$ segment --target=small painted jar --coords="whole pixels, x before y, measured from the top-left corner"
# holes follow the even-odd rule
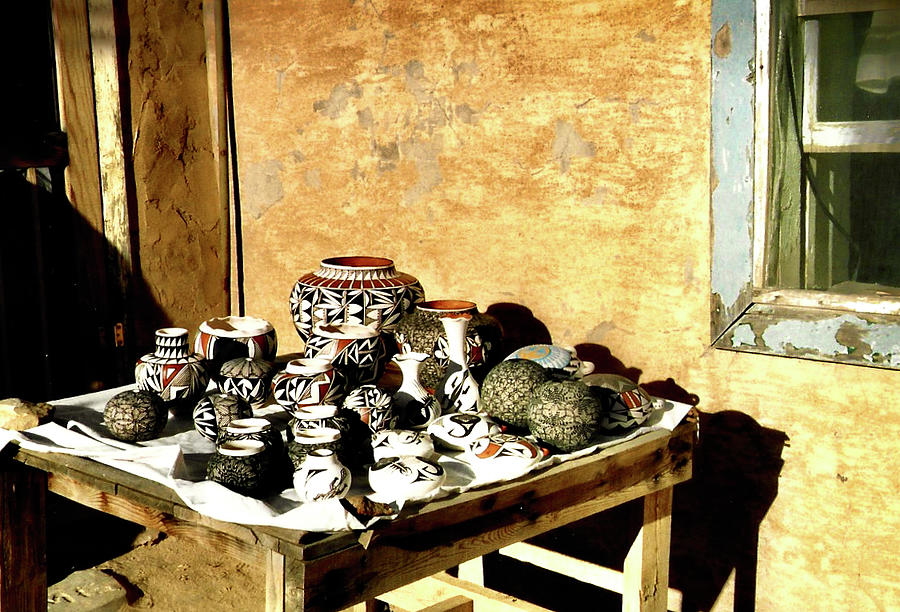
[[[426,497],[436,491],[444,482],[446,478],[446,473],[443,467],[434,460],[413,456],[386,457],[379,460],[369,468],[368,473],[369,485],[379,497],[392,500],[409,500]]]
[[[234,395],[247,401],[252,407],[257,408],[261,407],[268,397],[274,369],[270,362],[256,358],[242,357],[227,361],[222,365],[215,379],[216,385],[222,393]]]
[[[334,450],[325,448],[321,448],[312,451],[303,459],[298,470],[293,473],[293,484],[296,492],[301,501],[306,503],[336,499],[340,499],[346,496],[350,489],[351,479],[350,470],[340,462]]]
[[[273,325],[264,319],[248,316],[226,316],[212,318],[201,323],[195,339],[194,351],[208,359],[212,371],[217,372],[223,363],[229,360],[244,357],[257,358],[274,363],[277,351],[277,336]]]
[[[392,395],[373,384],[367,384],[359,387],[350,392],[344,400],[344,408],[354,412],[359,418],[373,433],[383,429],[390,429],[394,427],[397,419],[393,408]]]
[[[653,401],[649,394],[638,384],[623,376],[614,374],[592,374],[585,377],[582,381],[593,389],[599,390],[605,407],[600,422],[600,427],[604,430],[613,434],[625,432],[645,423],[652,414],[654,407]]]
[[[271,458],[265,444],[258,440],[233,440],[219,444],[207,465],[207,479],[214,481],[240,494],[255,497],[264,496],[274,490],[273,468]]]
[[[431,423],[426,431],[433,436],[438,445],[451,450],[465,450],[472,441],[485,436],[501,432],[500,426],[486,416],[470,413],[451,413],[440,417]]]
[[[306,406],[325,404],[339,404],[345,393],[345,379],[342,373],[334,367],[328,358],[298,358],[288,362],[284,370],[275,374],[272,380],[272,396],[281,407],[294,416]]]
[[[135,364],[135,379],[138,389],[153,392],[160,396],[169,411],[174,415],[189,414],[198,401],[206,391],[210,377],[209,370],[203,356],[190,351],[187,329],[174,327],[158,329],[155,333],[155,352],[142,356]]]
[[[376,324],[370,325],[359,325],[347,323],[324,324],[319,322],[314,328],[304,348],[304,358],[325,358],[331,361],[337,369],[343,373],[346,379],[345,383],[347,391],[361,385],[373,383],[379,379],[385,368],[386,348],[379,328]]]
[[[200,435],[212,442],[216,442],[221,432],[235,420],[252,417],[253,413],[250,404],[240,397],[224,393],[213,392],[207,394],[196,404],[192,415],[195,428]]]
[[[341,461],[346,464],[343,458],[344,449],[341,431],[335,428],[326,427],[297,431],[292,440],[287,443],[288,454],[295,471],[299,469],[303,460],[312,451],[323,448],[333,450]]]

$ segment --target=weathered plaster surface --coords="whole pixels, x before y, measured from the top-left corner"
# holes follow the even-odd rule
[[[554,340],[582,345],[606,368],[621,367],[644,383],[670,381],[697,397],[706,413],[737,416],[788,440],[785,448],[759,449],[737,432],[722,460],[776,453],[771,463],[738,464],[732,481],[773,485],[774,502],[762,508],[758,532],[726,531],[722,539],[694,540],[681,546],[701,549],[696,558],[716,559],[740,537],[750,537],[756,547],[740,561],[753,569],[757,610],[802,609],[819,600],[838,610],[885,610],[900,600],[895,553],[900,545],[900,514],[897,510],[900,424],[895,371],[709,349],[709,292],[715,286],[728,303],[741,283],[710,273],[710,183],[738,182],[720,192],[744,216],[750,201],[740,160],[710,160],[710,56],[719,21],[710,29],[710,4],[704,0],[652,1],[636,6],[631,0],[599,2],[314,2],[296,3],[231,1],[240,179],[252,165],[278,160],[284,196],[259,215],[243,219],[247,311],[273,320],[286,350],[300,348],[288,312],[288,292],[299,274],[314,268],[322,257],[356,252],[393,257],[399,268],[420,277],[429,298],[471,298],[483,308],[502,303],[517,303],[548,328]],[[552,146],[563,123],[592,148],[593,155],[571,155],[564,173]],[[699,518],[724,522],[742,511],[743,500],[706,498],[698,505]],[[726,572],[705,609],[727,610],[741,589]],[[333,119],[325,113],[336,87],[360,88]],[[738,22],[731,20],[731,59],[742,53]],[[749,241],[728,218],[715,220],[716,228],[734,229],[733,241]],[[740,279],[750,279],[747,258],[734,261]],[[743,326],[737,342],[757,342]]]

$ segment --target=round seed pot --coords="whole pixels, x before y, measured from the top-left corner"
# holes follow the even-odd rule
[[[529,404],[529,426],[532,433],[544,442],[564,452],[571,452],[591,445],[598,435],[603,412],[602,400],[594,393],[588,385],[576,380],[546,382],[537,388]]]
[[[104,409],[104,424],[113,436],[117,439],[128,442],[144,441],[157,438],[163,430],[168,420],[168,409],[165,403],[159,395],[150,391],[136,390],[129,390],[114,395],[107,403]]]

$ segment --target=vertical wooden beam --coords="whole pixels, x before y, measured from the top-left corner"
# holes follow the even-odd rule
[[[285,559],[284,555],[272,550],[268,550],[266,556],[266,597],[265,608],[266,612],[284,612],[285,608]]]
[[[47,474],[41,471],[4,458],[0,463],[0,610],[22,612],[47,611],[46,517]]]
[[[623,612],[665,612],[667,608],[672,499],[672,488],[668,487],[662,490],[650,493],[644,497],[643,525],[626,557],[624,571]]]
[[[240,288],[237,284],[238,275],[236,269],[237,261],[235,228],[236,224],[235,211],[231,204],[232,200],[230,140],[230,116],[228,102],[228,71],[227,66],[229,59],[225,44],[225,35],[227,24],[223,0],[208,0],[203,2],[203,22],[206,40],[206,50],[208,89],[212,142],[217,175],[217,187],[220,206],[220,217],[227,226],[226,231],[222,233],[223,241],[220,252],[227,254],[226,268],[228,276],[228,312],[232,314],[232,306],[240,302],[239,296]]]

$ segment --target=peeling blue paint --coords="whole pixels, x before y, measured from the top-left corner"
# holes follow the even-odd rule
[[[850,353],[848,347],[838,342],[836,336],[841,327],[845,323],[857,324],[865,322],[853,315],[843,315],[836,318],[813,322],[796,320],[782,321],[769,326],[762,334],[763,343],[770,349],[777,352],[788,352],[788,348],[792,347],[797,350],[808,350],[815,351],[823,355],[846,355]]]
[[[734,328],[731,339],[732,347],[737,348],[741,346],[755,346],[756,336],[752,328],[749,324],[740,324]]]

